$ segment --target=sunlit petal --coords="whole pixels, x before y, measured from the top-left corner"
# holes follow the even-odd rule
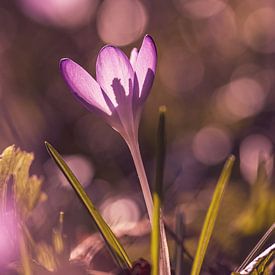
[[[112,113],[110,109],[106,103],[99,85],[90,74],[79,65],[73,61],[69,59],[62,59],[60,62],[60,66],[62,74],[68,85],[71,89],[74,95],[83,103],[90,108],[94,107],[100,110],[109,115]]]
[[[97,59],[96,66],[96,75],[98,83],[107,95],[111,101],[116,108],[121,98],[127,96],[132,93],[133,87],[133,70],[129,60],[123,52],[117,48],[112,46],[105,46],[100,52]]]
[[[138,50],[137,48],[133,48],[130,55],[130,62],[133,68],[133,70],[135,70],[137,58],[138,56]]]
[[[137,79],[139,90],[139,98],[143,98],[144,99],[147,97],[152,86],[155,74],[157,61],[157,52],[156,47],[152,38],[148,35],[146,35],[143,41],[142,45],[138,54],[136,63],[135,67],[135,71]]]

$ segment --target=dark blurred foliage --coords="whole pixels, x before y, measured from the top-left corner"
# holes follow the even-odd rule
[[[10,144],[15,144],[25,150],[34,152],[36,157],[31,171],[44,177],[43,189],[48,194],[48,200],[40,204],[35,210],[29,225],[36,239],[49,240],[52,227],[56,224],[60,209],[65,212],[64,228],[72,248],[93,232],[93,225],[78,199],[49,158],[44,146],[45,139],[53,144],[65,157],[93,200],[106,218],[118,231],[124,228],[126,237],[135,238],[128,245],[132,258],[149,257],[147,243],[140,240],[148,237],[148,232],[134,231],[145,213],[145,209],[131,157],[125,144],[118,134],[74,99],[59,73],[59,60],[64,57],[72,58],[95,76],[95,63],[97,54],[102,46],[109,43],[119,46],[128,54],[133,47],[139,47],[144,34],[149,33],[155,40],[158,50],[158,70],[153,88],[145,107],[140,127],[140,144],[150,183],[154,179],[155,141],[158,105],[167,105],[167,135],[168,139],[165,178],[165,210],[167,223],[173,229],[176,210],[184,213],[185,218],[186,236],[186,247],[194,254],[200,229],[212,194],[213,188],[226,157],[232,152],[238,157],[215,232],[207,257],[206,268],[214,270],[218,266],[225,266],[225,271],[238,265],[275,218],[273,174],[273,152],[275,137],[275,28],[275,4],[273,0],[193,0],[154,1],[122,0],[57,0],[2,0],[0,4],[0,147],[1,151]],[[252,196],[259,159],[265,159],[268,178],[258,192],[259,200]]]

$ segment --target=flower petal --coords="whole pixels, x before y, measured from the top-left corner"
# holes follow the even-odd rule
[[[135,72],[138,83],[139,91],[139,98],[145,99],[148,95],[152,86],[156,70],[157,58],[157,50],[154,42],[151,36],[147,35],[144,38],[142,45],[138,54],[135,66]]]
[[[137,48],[133,48],[130,55],[130,62],[134,71],[135,71],[135,68],[138,54],[138,50]]]
[[[93,107],[100,110],[109,115],[113,114],[112,113],[105,100],[99,85],[91,75],[84,69],[79,65],[73,61],[67,58],[65,58],[60,60],[60,68],[64,78],[68,85],[71,89],[73,93],[81,102],[85,104],[88,108]]]
[[[98,55],[96,65],[96,75],[97,81],[103,90],[107,95],[111,101],[115,108],[118,106],[119,102],[126,98],[128,95],[132,95],[133,85],[133,79],[134,73],[131,65],[128,58],[122,51],[115,47],[111,46],[106,46],[101,49]]]

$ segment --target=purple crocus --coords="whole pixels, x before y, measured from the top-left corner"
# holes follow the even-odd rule
[[[146,34],[139,52],[135,47],[132,51],[130,59],[119,49],[113,46],[108,45],[102,48],[98,55],[96,63],[96,80],[85,70],[79,65],[70,59],[65,58],[60,61],[60,66],[63,76],[74,95],[89,109],[97,113],[101,116],[116,130],[122,135],[127,142],[132,139],[137,139],[138,127],[143,104],[149,93],[152,86],[156,70],[157,56],[156,46],[152,38]]]
[[[126,142],[131,153],[137,172],[149,217],[152,224],[152,217],[153,201],[140,152],[138,140],[138,129],[142,108],[145,101],[148,96],[152,86],[156,70],[157,56],[157,52],[155,44],[151,36],[146,35],[139,51],[135,48],[132,50],[130,59],[119,49],[113,46],[108,45],[102,48],[98,55],[96,63],[96,80],[85,70],[79,65],[73,61],[67,58],[61,60],[60,65],[61,71],[65,80],[73,93],[88,109],[103,117],[113,128],[119,132]],[[169,254],[163,222],[161,219],[160,224],[161,243],[160,260],[160,274],[166,275],[170,274]]]

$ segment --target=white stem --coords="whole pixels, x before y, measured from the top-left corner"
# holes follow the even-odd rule
[[[170,265],[169,252],[167,240],[165,230],[163,219],[162,210],[160,213],[160,274],[165,275],[171,275],[171,269]]]
[[[140,183],[145,202],[150,222],[152,225],[152,220],[153,202],[151,193],[148,182],[140,152],[139,146],[137,142],[133,142],[128,144],[136,169]]]
[[[127,142],[130,151],[134,162],[140,183],[145,202],[151,225],[152,225],[153,202],[152,197],[147,178],[142,159],[138,142],[137,141],[131,142]],[[169,254],[167,242],[164,225],[163,220],[162,214],[161,212],[160,223],[160,275],[171,275],[170,267]]]

